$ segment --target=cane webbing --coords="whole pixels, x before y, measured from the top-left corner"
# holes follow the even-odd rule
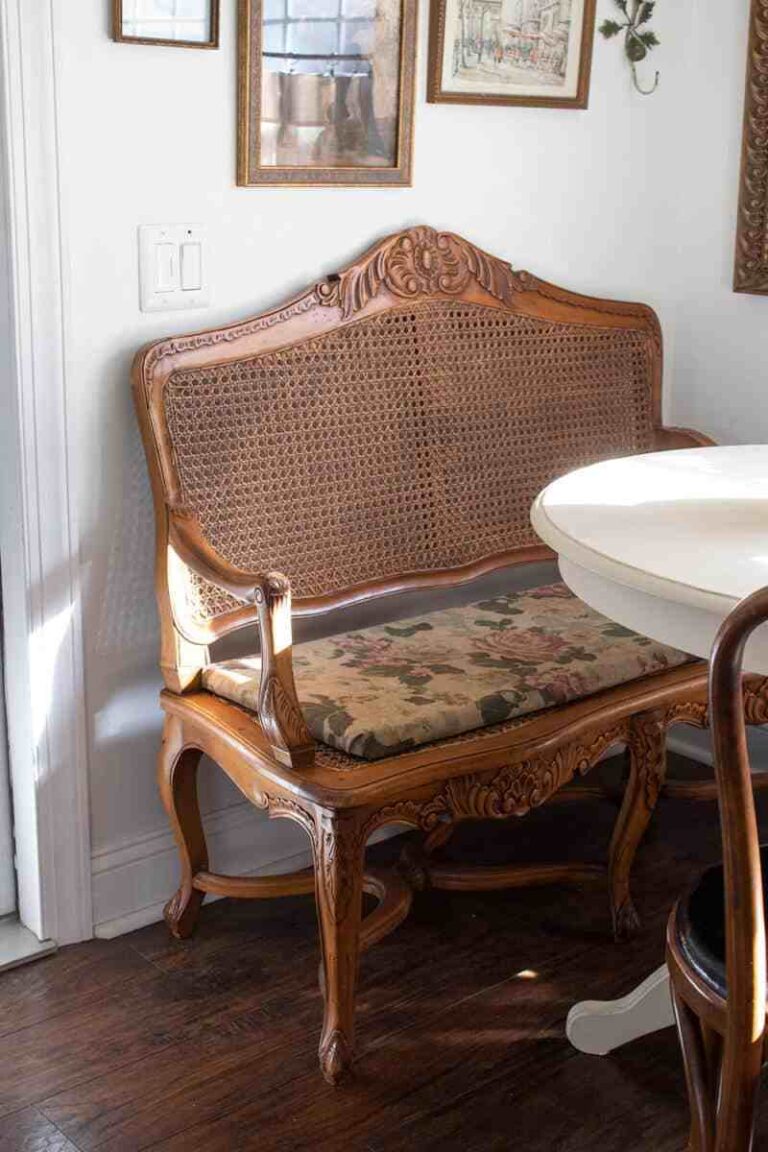
[[[547,321],[461,301],[431,300],[386,311],[298,344],[247,360],[175,372],[165,388],[166,413],[184,504],[196,514],[210,542],[230,562],[253,571],[281,570],[290,577],[296,598],[330,593],[369,579],[456,566],[534,541],[528,515],[533,497],[555,476],[598,459],[650,450],[652,443],[651,337],[643,331]],[[235,606],[235,600],[195,577],[189,583],[188,611],[205,620]]]

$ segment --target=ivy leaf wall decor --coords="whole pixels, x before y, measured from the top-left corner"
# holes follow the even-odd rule
[[[647,27],[655,8],[655,0],[613,0],[622,15],[618,20],[605,19],[599,29],[602,35],[608,39],[624,34],[625,53],[630,63],[634,85],[641,94],[648,95],[655,91],[659,81],[659,73],[656,72],[652,88],[643,88],[638,80],[637,65],[645,60],[649,52],[660,43],[654,31]]]

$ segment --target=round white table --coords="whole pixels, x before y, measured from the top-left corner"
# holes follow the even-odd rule
[[[535,531],[558,554],[561,577],[580,598],[601,613],[638,632],[706,659],[720,623],[742,597],[768,584],[768,446],[698,448],[664,452],[607,461],[570,473],[549,485],[538,497],[530,514]],[[569,1014],[566,1033],[578,1049],[604,1055],[627,1041],[673,1023],[666,968],[662,967],[629,995],[618,1001],[589,1001],[576,1005]],[[768,676],[768,628],[767,624],[756,632],[746,651],[745,670]]]

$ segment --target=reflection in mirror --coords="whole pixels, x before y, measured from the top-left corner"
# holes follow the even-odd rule
[[[117,0],[116,25],[118,39],[138,40],[201,46],[214,46],[217,41],[217,18],[218,0]]]
[[[397,162],[402,0],[263,0],[262,48],[261,164],[266,166],[353,167],[393,167]]]

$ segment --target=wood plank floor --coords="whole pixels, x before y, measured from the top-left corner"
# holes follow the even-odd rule
[[[719,852],[716,806],[666,800],[639,855],[635,886],[645,930],[630,946],[611,943],[603,885],[475,895],[428,893],[419,898],[410,920],[364,959],[360,989],[358,1070],[352,1082],[334,1091],[322,1082],[315,1062],[321,1014],[314,910],[310,899],[245,904],[223,901],[206,908],[197,938],[184,944],[173,942],[160,924],[111,942],[93,941],[0,977],[0,1152],[134,1152],[149,1148],[170,1152],[232,1152],[292,1149],[396,1150],[513,1149],[528,1152],[678,1151],[686,1146],[687,1106],[674,1031],[650,1036],[603,1060],[571,1050],[562,1031],[567,1010],[577,998],[621,996],[663,960],[664,922],[675,895]],[[608,799],[574,805],[554,805],[512,824],[466,828],[452,851],[463,858],[603,859],[616,808]],[[384,843],[373,851],[386,859],[395,846]],[[768,1146],[768,1122],[756,1146]]]

